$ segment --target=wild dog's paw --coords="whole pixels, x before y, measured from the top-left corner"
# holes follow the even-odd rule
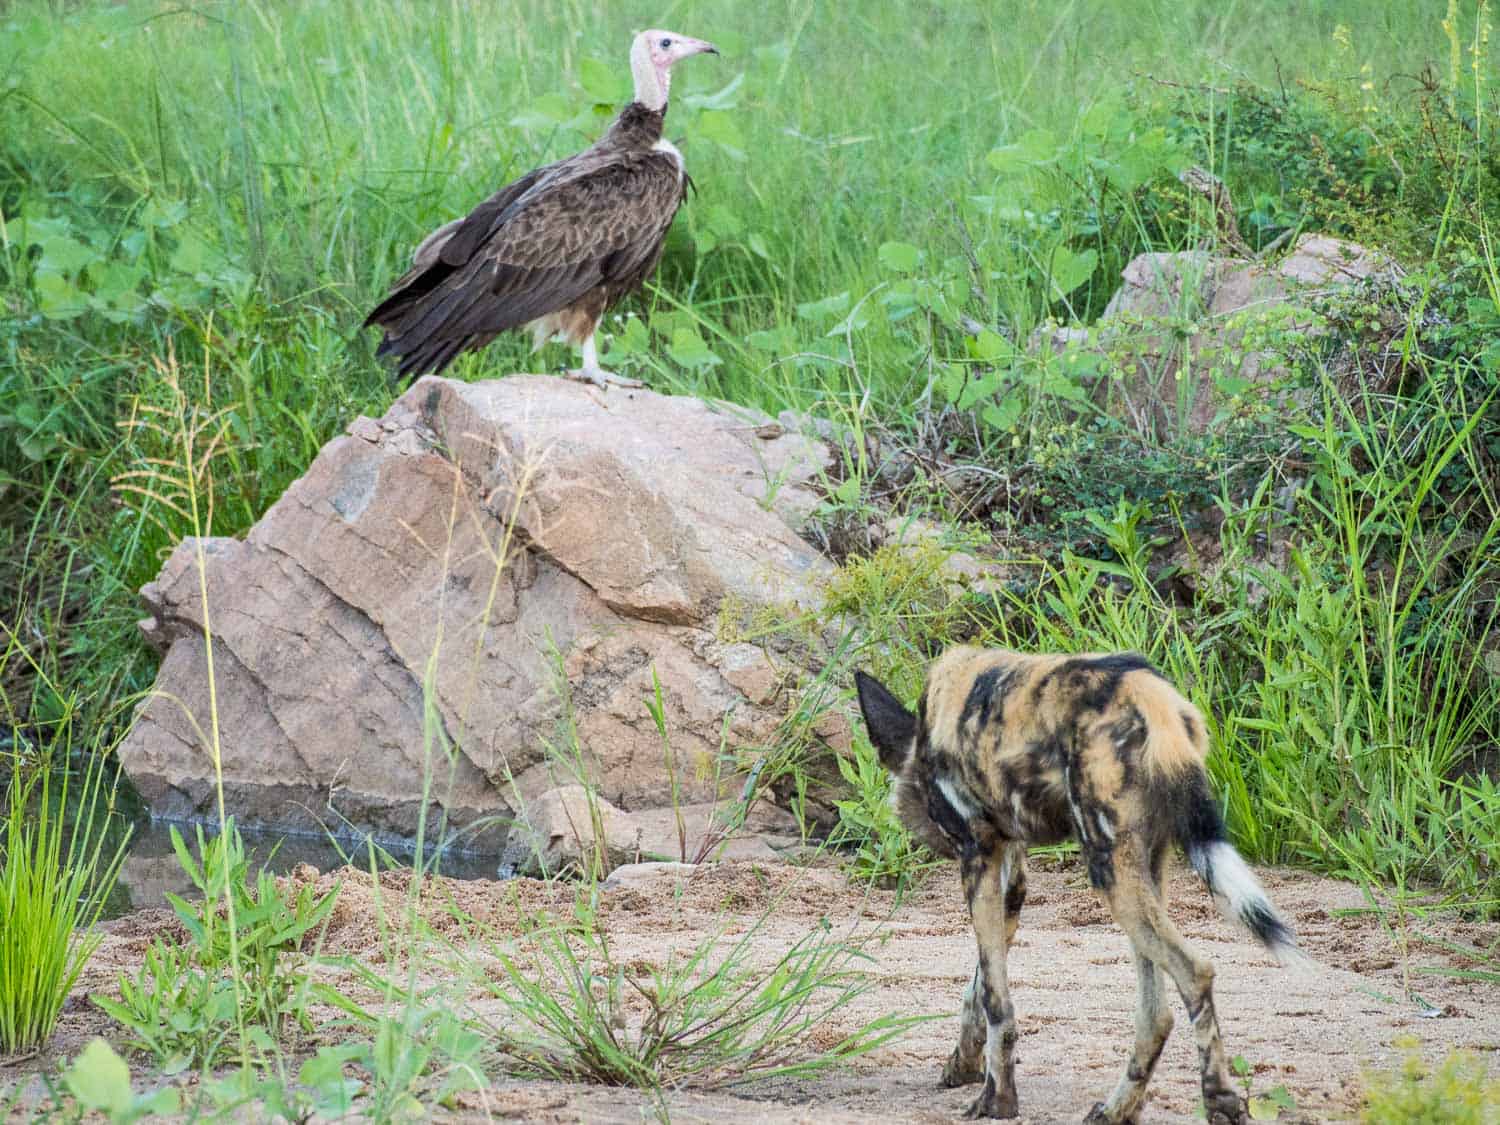
[[[968,1119],[989,1118],[1011,1118],[1019,1116],[1018,1099],[1014,1086],[1002,1091],[997,1089],[991,1079],[987,1077],[982,1092],[965,1112],[964,1117]]]
[[[1108,1113],[1106,1104],[1102,1102],[1096,1102],[1084,1120],[1084,1125],[1136,1125],[1138,1119],[1132,1116],[1126,1117],[1114,1117]]]
[[[953,1088],[978,1082],[984,1078],[984,1071],[980,1059],[966,1059],[959,1048],[955,1048],[945,1066],[940,1083],[947,1088]]]
[[[1250,1119],[1245,1101],[1232,1091],[1220,1091],[1210,1099],[1206,1099],[1206,1108],[1209,1125],[1249,1125]]]

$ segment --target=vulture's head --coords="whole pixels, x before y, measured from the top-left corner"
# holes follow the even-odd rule
[[[676,62],[696,54],[707,53],[718,54],[717,49],[710,43],[665,30],[653,29],[639,33],[633,43],[631,53],[632,73],[635,85],[635,100],[650,109],[661,110],[666,106],[670,83],[670,69]]]

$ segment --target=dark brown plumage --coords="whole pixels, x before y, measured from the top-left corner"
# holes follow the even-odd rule
[[[503,331],[529,326],[538,343],[558,333],[583,349],[583,368],[574,374],[593,383],[622,382],[598,367],[593,335],[605,311],[644,282],[658,263],[668,229],[685,196],[688,181],[679,152],[662,138],[668,69],[678,58],[714,48],[700,41],[653,30],[638,37],[632,53],[637,99],[625,107],[599,142],[579,154],[531,172],[497,192],[466,216],[434,231],[418,247],[411,267],[363,322],[386,330],[377,355],[395,357],[400,378],[442,371],[460,352],[482,348]]]

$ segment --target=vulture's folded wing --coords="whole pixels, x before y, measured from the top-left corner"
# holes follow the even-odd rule
[[[391,334],[381,351],[410,352],[437,342],[492,335],[567,307],[595,288],[637,280],[654,262],[683,195],[683,181],[676,158],[665,152],[589,153],[555,166],[502,207],[481,206],[446,237],[428,274],[446,270],[445,276],[395,314],[381,318]]]

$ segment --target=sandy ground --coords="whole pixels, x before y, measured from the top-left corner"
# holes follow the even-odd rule
[[[942,867],[898,907],[889,891],[864,891],[830,869],[728,864],[691,870],[627,870],[622,885],[604,891],[602,917],[617,961],[661,961],[718,931],[729,941],[771,910],[756,942],[756,957],[768,965],[825,916],[837,931],[885,932],[871,947],[875,987],[835,1015],[826,1043],[885,1012],[941,1015],[832,1075],[710,1092],[677,1091],[668,1096],[671,1118],[683,1122],[946,1122],[958,1119],[975,1091],[941,1089],[937,1079],[957,1033],[957,1009],[975,954],[955,871]],[[1297,1103],[1282,1121],[1351,1120],[1357,1115],[1364,1072],[1396,1066],[1411,1039],[1429,1059],[1465,1046],[1492,1060],[1500,1049],[1500,988],[1419,973],[1424,967],[1464,967],[1465,961],[1428,944],[1413,945],[1406,957],[1377,916],[1353,911],[1366,905],[1357,887],[1303,873],[1263,872],[1267,888],[1319,966],[1286,970],[1226,926],[1192,873],[1179,869],[1171,879],[1172,914],[1184,934],[1217,965],[1216,998],[1227,1052],[1251,1061],[1257,1091],[1284,1084]],[[1134,981],[1126,940],[1086,886],[1080,869],[1035,862],[1009,974],[1021,1033],[1016,1056],[1022,1123],[1076,1121],[1113,1087],[1129,1050]],[[452,1117],[550,1122],[637,1122],[652,1115],[644,1098],[632,1091],[501,1078],[482,1094],[467,1096]],[[111,987],[119,969],[134,969],[149,938],[172,925],[168,912],[148,909],[106,924],[105,941],[69,1007],[48,1056],[71,1053],[94,1034],[113,1034],[107,1019],[80,995]],[[500,883],[440,880],[427,886],[424,913],[436,932],[455,939],[460,929],[443,904],[448,899],[502,933],[514,932],[518,910],[568,909],[575,888],[520,880]],[[383,961],[381,934],[368,875],[353,871],[320,877],[309,867],[291,878],[345,883],[324,950]],[[1197,1100],[1196,1051],[1181,1011],[1153,1082],[1144,1122],[1191,1122]],[[1500,939],[1500,926],[1449,921],[1423,923],[1422,933],[1483,948]],[[384,876],[387,901],[399,900],[404,874]],[[494,1002],[471,996],[474,1009],[493,1015]],[[3,1068],[0,1085],[16,1078],[16,1068]],[[1408,997],[1406,981],[1427,1007]]]

